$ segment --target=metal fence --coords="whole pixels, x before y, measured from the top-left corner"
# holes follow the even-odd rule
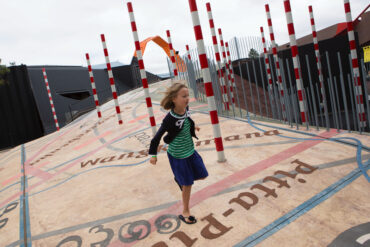
[[[300,111],[292,58],[279,56],[280,69],[283,82],[281,90],[278,82],[275,64],[272,54],[268,55],[271,71],[271,75],[273,83],[271,87],[269,86],[261,39],[256,37],[232,38],[229,43],[232,65],[235,76],[235,87],[233,87],[235,102],[227,111],[223,106],[222,89],[213,47],[207,47],[207,55],[212,78],[212,82],[218,113],[222,116],[228,116],[245,118],[262,119],[281,122],[296,128],[322,128],[363,132],[369,132],[370,120],[368,88],[370,84],[369,72],[369,63],[365,64],[363,59],[359,59],[363,95],[367,126],[361,126],[359,116],[360,108],[356,101],[358,87],[355,86],[351,66],[351,58],[347,50],[337,51],[326,51],[321,54],[321,64],[325,67],[323,87],[326,93],[326,102],[322,100],[320,85],[317,74],[316,58],[304,53],[300,60],[300,66],[304,83],[303,96],[307,120],[306,125],[302,126]],[[185,80],[193,91],[196,100],[207,103],[205,94],[202,76],[196,48],[189,51],[191,58],[190,60],[187,53],[181,58],[185,61],[186,69],[179,73],[179,78]],[[230,92],[231,83],[228,79],[228,70],[224,68],[228,101],[232,102],[232,96]],[[259,55],[258,57],[250,58],[250,49],[255,49]],[[172,63],[168,61],[169,72],[172,76]]]

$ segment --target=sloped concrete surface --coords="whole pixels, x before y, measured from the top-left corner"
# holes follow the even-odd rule
[[[59,131],[0,154],[0,246],[134,246],[295,246],[365,246],[369,245],[370,199],[370,184],[365,175],[369,168],[369,136],[353,133],[310,129],[297,131],[286,125],[245,119],[219,118],[227,162],[218,164],[213,140],[212,128],[205,103],[191,101],[192,117],[201,129],[198,134],[199,140],[194,140],[196,148],[203,158],[210,175],[206,180],[195,183],[192,190],[191,212],[199,221],[194,225],[186,225],[176,217],[181,211],[181,194],[171,172],[164,146],[161,146],[157,166],[150,165],[147,150],[152,135],[143,92],[139,88],[119,97],[124,125],[118,125],[113,102],[109,102],[102,106],[103,119],[99,122],[95,111],[81,117]],[[158,106],[163,92],[170,80],[149,85],[158,127],[166,113]]]

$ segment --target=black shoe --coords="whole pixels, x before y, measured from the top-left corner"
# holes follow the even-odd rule
[[[184,223],[189,224],[195,224],[197,221],[195,217],[193,216],[185,217],[182,215],[177,216],[180,217],[178,218],[184,222]]]

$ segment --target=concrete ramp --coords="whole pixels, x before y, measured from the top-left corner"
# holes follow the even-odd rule
[[[156,247],[179,246],[370,246],[370,184],[365,175],[369,174],[370,136],[353,133],[310,129],[297,131],[283,124],[270,123],[246,119],[219,118],[227,162],[218,164],[213,139],[212,128],[205,104],[195,101],[191,102],[192,117],[201,129],[195,142],[196,149],[201,154],[209,172],[209,178],[194,184],[191,199],[191,211],[198,221],[195,225],[186,225],[176,217],[182,211],[180,190],[174,181],[165,150],[166,146],[162,145],[156,166],[150,165],[147,151],[151,135],[144,95],[141,90],[135,90],[119,97],[124,125],[119,125],[112,101],[102,106],[103,119],[98,123],[95,111],[83,116],[57,132],[0,154],[0,246],[152,246]],[[159,108],[160,93],[170,82],[166,81],[150,85],[157,125],[167,113]]]

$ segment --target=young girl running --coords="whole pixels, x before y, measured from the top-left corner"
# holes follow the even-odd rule
[[[163,108],[170,111],[164,118],[161,126],[151,142],[149,150],[149,154],[151,155],[150,163],[155,165],[157,161],[157,150],[162,136],[167,132],[163,139],[165,143],[169,144],[167,152],[168,158],[176,181],[182,191],[183,212],[178,216],[182,221],[188,224],[193,224],[197,222],[196,218],[190,214],[189,204],[192,184],[193,184],[195,180],[204,179],[208,176],[208,173],[201,157],[194,148],[193,137],[198,139],[195,133],[195,129],[199,131],[199,127],[195,126],[194,122],[190,117],[188,110],[189,96],[189,90],[184,84],[178,83],[174,83],[165,93],[165,95],[160,104]]]

